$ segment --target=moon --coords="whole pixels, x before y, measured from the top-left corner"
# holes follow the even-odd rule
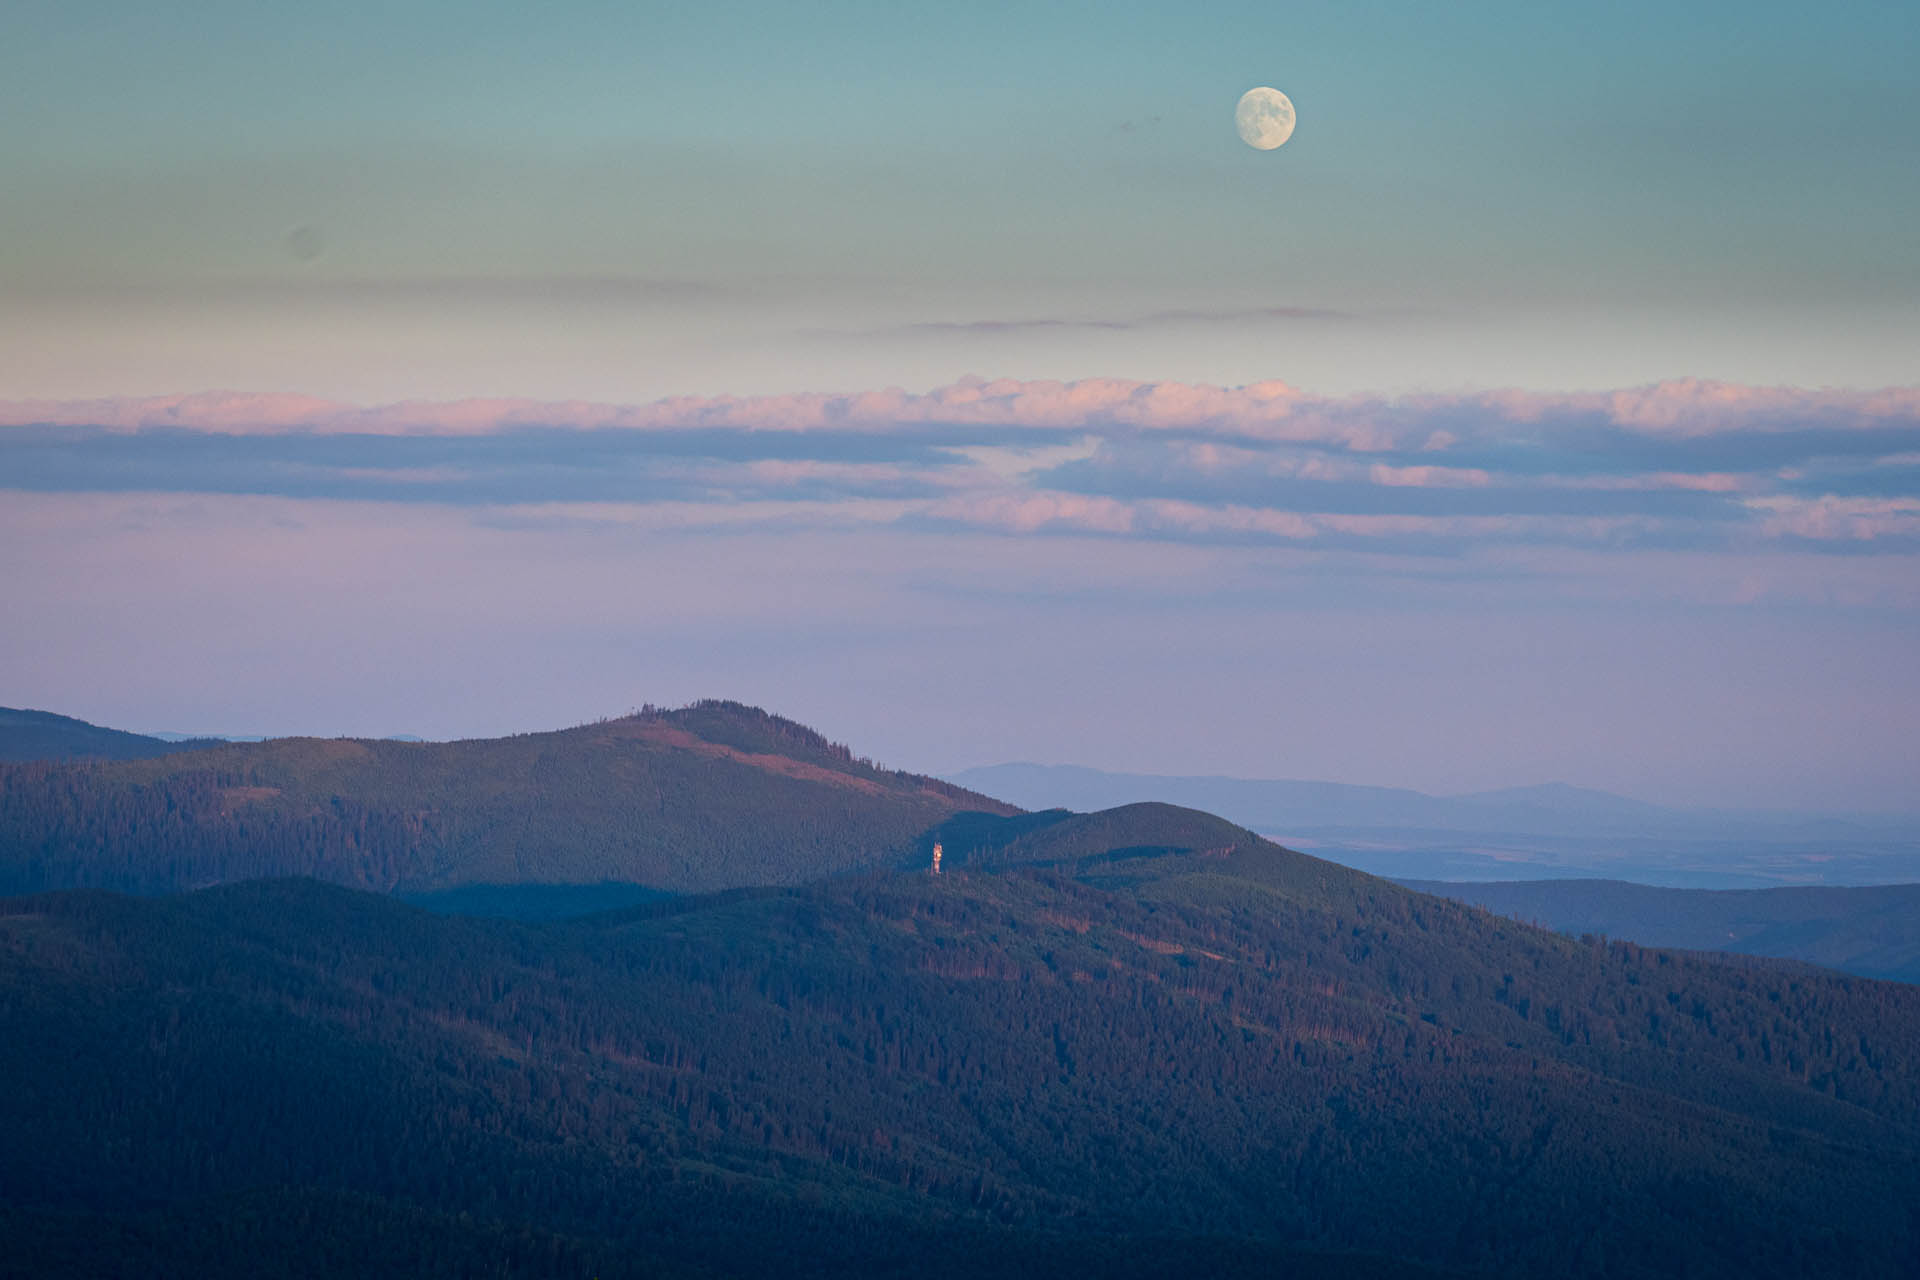
[[[1240,138],[1249,146],[1259,150],[1268,151],[1278,148],[1290,138],[1295,128],[1296,116],[1293,104],[1285,94],[1271,87],[1257,87],[1247,91],[1239,100],[1235,112],[1235,123]]]

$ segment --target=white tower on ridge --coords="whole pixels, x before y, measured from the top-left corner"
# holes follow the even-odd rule
[[[931,861],[930,874],[937,876],[941,874],[941,864],[943,849],[941,844],[937,843],[933,846]]]

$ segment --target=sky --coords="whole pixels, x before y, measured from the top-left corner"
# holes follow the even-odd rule
[[[704,695],[759,701],[899,766],[944,770],[1017,758],[1154,772],[1326,778],[1446,791],[1564,780],[1672,803],[1920,810],[1920,236],[1919,9],[1893,4],[970,4],[449,5],[25,4],[0,50],[0,699],[143,730],[461,735],[541,728]],[[1300,120],[1285,147],[1258,153],[1234,135],[1233,104],[1255,84],[1285,90]]]

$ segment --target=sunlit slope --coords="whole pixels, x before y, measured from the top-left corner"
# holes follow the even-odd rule
[[[468,884],[631,882],[679,892],[799,881],[894,860],[913,849],[918,835],[962,809],[1011,814],[1011,808],[937,780],[879,769],[799,725],[738,704],[705,703],[677,711],[648,713],[557,732],[447,743],[302,739],[233,744],[152,760],[86,765],[21,765],[0,769],[0,889],[14,892],[67,886],[162,892],[257,877],[301,875],[374,890],[433,890]]]

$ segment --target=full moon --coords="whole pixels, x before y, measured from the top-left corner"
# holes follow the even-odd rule
[[[1239,100],[1235,113],[1235,122],[1240,138],[1249,146],[1264,151],[1276,149],[1289,139],[1295,128],[1296,117],[1293,105],[1284,93],[1269,87],[1256,87],[1246,92]]]

